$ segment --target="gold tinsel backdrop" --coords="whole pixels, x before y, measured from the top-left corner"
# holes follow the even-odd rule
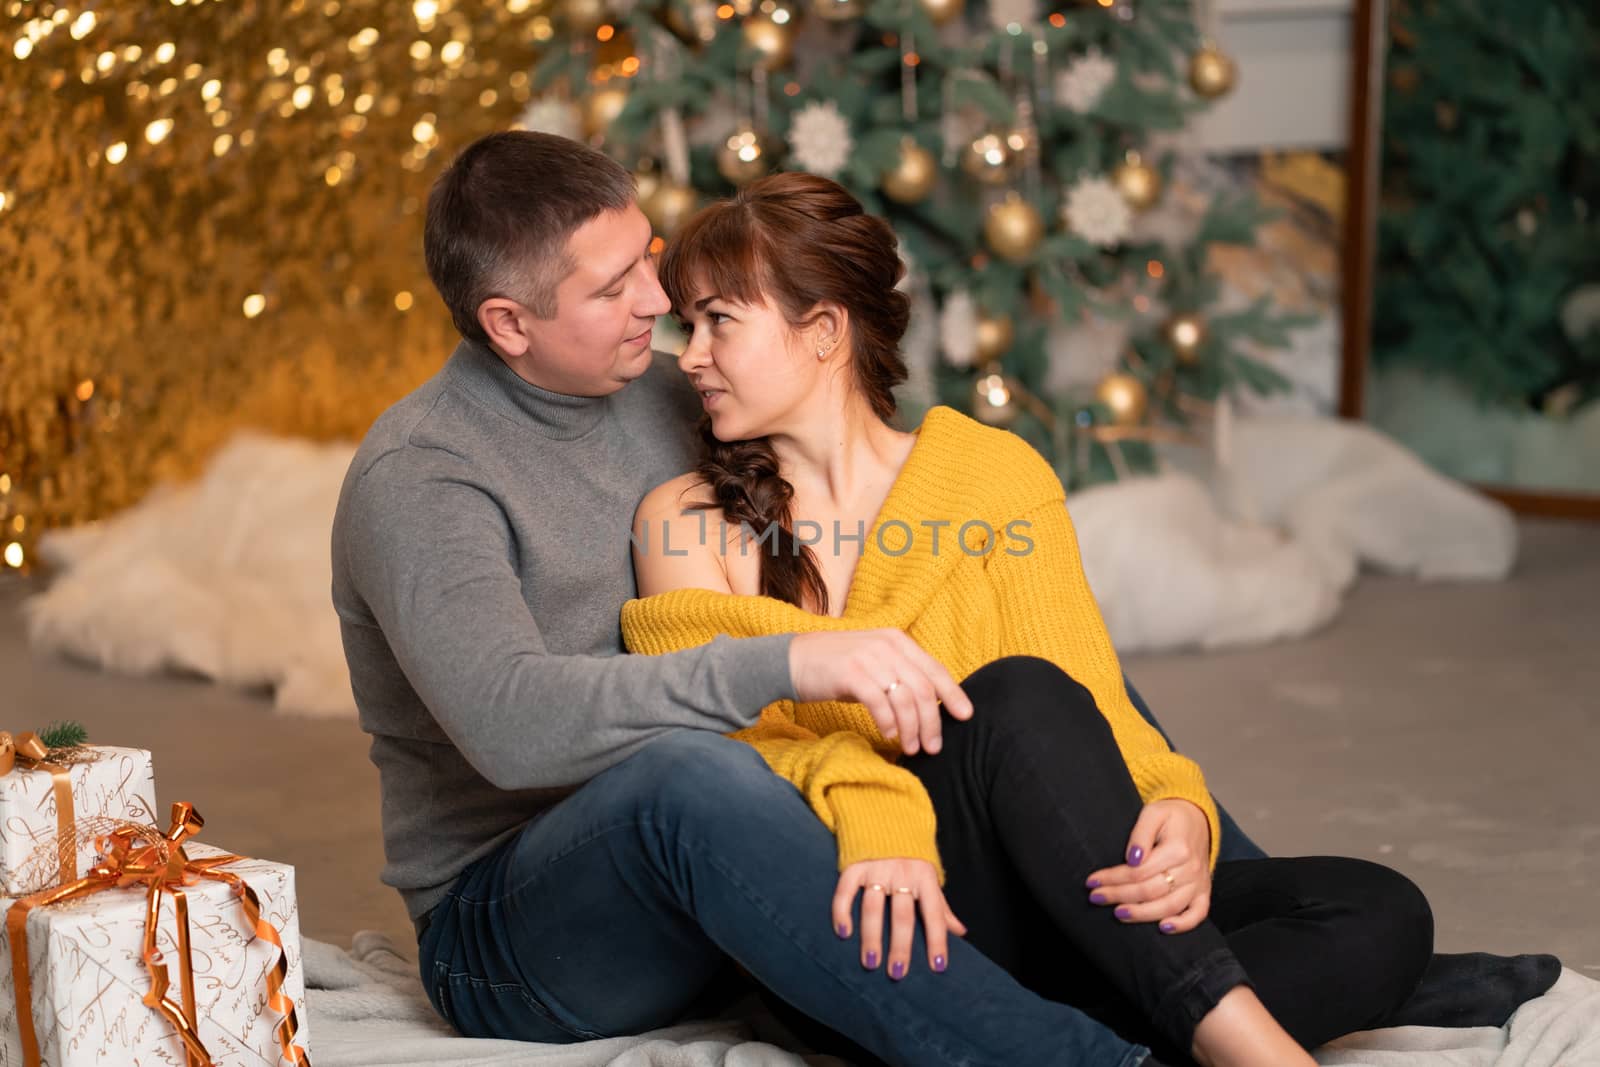
[[[413,0],[108,0],[67,4],[0,0],[0,396],[0,571],[32,566],[40,531],[94,519],[134,503],[156,482],[194,476],[224,440],[243,427],[319,439],[358,438],[384,407],[438,369],[455,336],[426,279],[421,256],[422,211],[430,181],[455,150],[486,131],[510,126],[529,97],[528,69],[553,33],[550,20],[530,0]]]

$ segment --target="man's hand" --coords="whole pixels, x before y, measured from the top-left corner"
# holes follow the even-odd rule
[[[890,979],[902,980],[909,972],[917,911],[922,913],[928,962],[934,972],[943,972],[948,964],[948,932],[964,936],[967,928],[953,915],[943,894],[934,866],[925,860],[895,859],[858,862],[844,869],[838,882],[832,908],[835,932],[842,938],[850,937],[852,905],[858,892],[862,894],[860,939],[862,966],[875,970],[883,960]],[[892,923],[887,959],[881,954],[886,904]]]
[[[953,717],[964,720],[972,716],[972,703],[945,668],[900,629],[796,634],[790,646],[789,661],[791,677],[799,701],[848,700],[864,704],[886,740],[898,740],[905,755],[939,752],[941,745],[940,701]]]
[[[1200,808],[1185,799],[1164,799],[1145,804],[1130,836],[1125,864],[1091,873],[1086,886],[1092,904],[1114,906],[1117,918],[1125,922],[1158,922],[1163,933],[1186,932],[1195,928],[1208,915],[1211,885],[1209,820]]]

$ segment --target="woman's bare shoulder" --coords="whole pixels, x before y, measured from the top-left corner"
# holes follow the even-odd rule
[[[695,504],[711,504],[712,496],[708,482],[697,472],[691,471],[679,475],[651,489],[640,502],[636,510],[637,517],[660,520],[678,517],[680,513],[693,510]]]

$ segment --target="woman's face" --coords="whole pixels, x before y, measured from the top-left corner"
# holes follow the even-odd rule
[[[698,285],[682,307],[674,309],[690,337],[678,365],[700,393],[703,406],[710,416],[713,434],[721,441],[747,440],[784,432],[800,423],[812,397],[821,389],[826,364],[818,358],[809,335],[819,330],[800,331],[791,326],[777,307],[763,300],[753,304],[736,303]]]

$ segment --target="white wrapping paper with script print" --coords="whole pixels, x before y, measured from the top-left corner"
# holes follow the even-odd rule
[[[27,931],[33,1016],[44,1067],[185,1067],[183,1045],[166,1019],[141,1001],[151,984],[141,957],[147,890],[132,886],[29,911]],[[279,951],[267,941],[254,937],[240,902],[225,883],[205,880],[187,888],[199,1036],[218,1067],[257,1067],[283,1064],[274,1030],[283,1017],[266,1006],[266,977]],[[223,868],[244,878],[260,898],[263,917],[280,930],[289,964],[284,991],[293,999],[300,1027],[294,1043],[310,1051],[293,867],[257,859],[244,859]],[[0,1067],[22,1067],[22,1057],[8,938],[0,922]],[[163,905],[157,943],[168,964],[170,1000],[182,1004],[174,912],[169,898]],[[192,860],[218,854],[218,849],[194,843],[186,849]],[[0,916],[13,901],[0,898]]]
[[[106,746],[92,746],[98,759],[68,766],[73,789],[73,809],[78,821],[97,816],[165,826],[166,816],[157,814],[153,765],[147,750]],[[52,774],[45,770],[26,770],[20,763],[9,773],[0,777],[0,893],[14,897],[41,887],[20,885],[18,874],[38,847],[58,839],[58,819]],[[80,847],[76,876],[81,877],[96,860],[93,840]]]

